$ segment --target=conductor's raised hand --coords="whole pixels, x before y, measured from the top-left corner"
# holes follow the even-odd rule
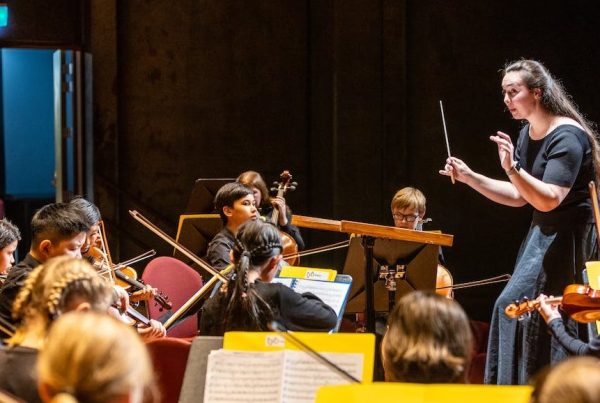
[[[514,146],[511,139],[509,135],[498,130],[497,135],[490,136],[490,140],[496,143],[498,148],[498,153],[501,165],[504,170],[507,171],[511,169],[514,163]]]
[[[449,157],[446,161],[444,169],[439,171],[440,174],[446,176],[453,176],[455,180],[465,183],[471,177],[473,173],[472,171],[465,162],[455,157]]]

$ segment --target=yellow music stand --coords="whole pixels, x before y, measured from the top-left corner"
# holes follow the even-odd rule
[[[335,403],[339,402],[350,403],[374,402],[381,403],[453,403],[457,402],[466,403],[528,403],[533,389],[529,386],[466,385],[450,384],[420,384],[398,383],[373,383],[371,384],[324,386],[317,390],[316,403]]]
[[[586,263],[586,268],[589,286],[595,290],[600,290],[600,261],[591,261]],[[600,321],[596,321],[596,328],[598,333],[600,333]]]

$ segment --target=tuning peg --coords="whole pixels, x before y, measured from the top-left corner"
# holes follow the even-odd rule
[[[296,186],[289,186],[288,189],[288,191],[294,191],[296,190]]]
[[[298,186],[298,183],[294,181],[295,182],[293,182],[289,185],[296,187]]]
[[[531,317],[531,313],[532,312],[528,311],[527,312],[521,315],[517,318],[519,322],[520,321],[523,321],[529,319]]]
[[[271,187],[270,190],[271,192],[275,192],[279,189],[276,187]]]

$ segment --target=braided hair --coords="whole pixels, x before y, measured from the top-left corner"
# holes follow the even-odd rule
[[[267,325],[272,320],[274,315],[270,306],[259,294],[253,284],[249,284],[248,275],[249,271],[260,271],[270,259],[281,253],[282,247],[279,232],[272,224],[258,220],[246,222],[239,228],[233,249],[233,256],[236,263],[234,273],[227,287],[226,296],[226,310],[223,320],[224,331],[236,330],[257,331],[267,330]]]
[[[20,345],[27,334],[37,333],[37,337],[42,341],[52,322],[63,313],[71,309],[71,305],[80,298],[91,304],[92,309],[99,311],[106,310],[112,302],[113,295],[111,286],[102,278],[98,274],[87,261],[66,256],[61,256],[49,260],[32,271],[29,275],[14,301],[12,313],[14,319],[19,323],[16,334],[7,342],[12,345]]]

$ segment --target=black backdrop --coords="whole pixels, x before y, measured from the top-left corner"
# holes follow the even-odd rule
[[[497,206],[460,184],[453,185],[437,173],[446,156],[437,101],[443,98],[453,154],[466,160],[476,170],[501,179],[503,175],[488,136],[499,129],[515,135],[521,123],[511,121],[501,102],[499,69],[508,61],[522,57],[535,58],[545,63],[564,83],[582,109],[591,119],[600,122],[597,96],[600,55],[596,25],[600,16],[596,2],[408,0],[211,1],[185,0],[174,1],[91,1],[86,46],[94,58],[95,197],[108,223],[111,248],[124,259],[149,246],[169,254],[169,248],[127,216],[127,208],[136,208],[174,235],[177,217],[183,210],[196,177],[231,177],[246,169],[256,169],[271,181],[284,169],[291,170],[300,186],[288,199],[296,213],[320,217],[390,224],[389,203],[395,190],[408,184],[421,188],[428,197],[428,216],[434,219],[430,227],[455,235],[454,247],[445,251],[448,266],[458,282],[510,272],[521,239],[527,228],[530,210]],[[456,296],[473,318],[486,320],[500,287],[494,286],[456,292]],[[309,259],[312,265],[341,267],[343,253]],[[318,245],[334,236],[306,231],[309,247]]]

